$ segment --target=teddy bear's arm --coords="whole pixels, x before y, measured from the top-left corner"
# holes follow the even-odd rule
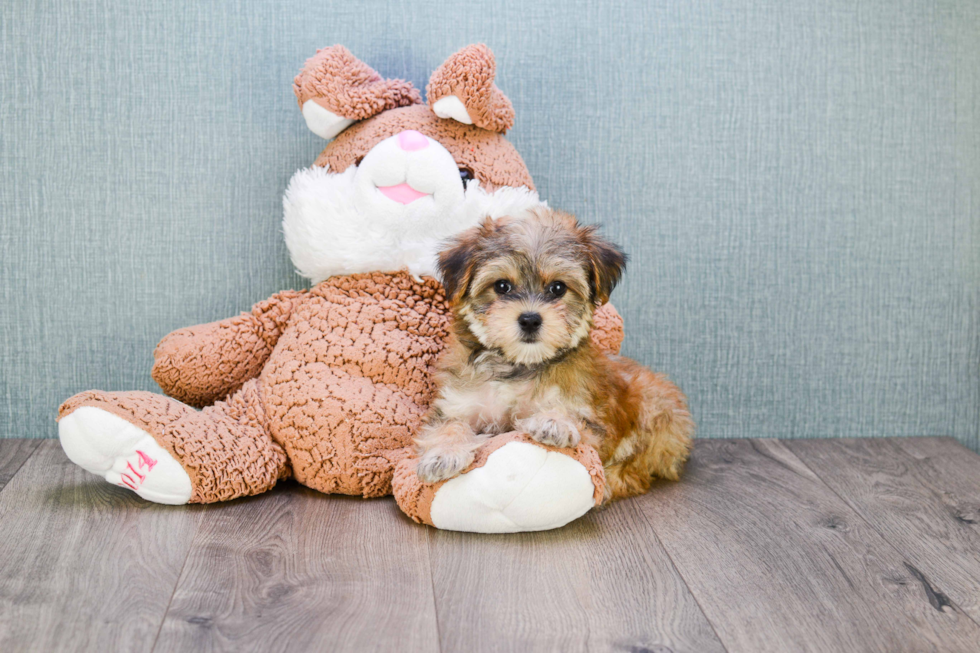
[[[611,303],[606,303],[597,309],[594,314],[594,327],[591,333],[591,339],[593,344],[603,351],[618,355],[624,338],[623,319]]]
[[[224,320],[177,330],[164,337],[155,349],[152,376],[166,394],[191,406],[204,407],[231,394],[249,380],[258,376],[276,344],[292,313],[307,298],[307,291],[285,291],[253,306],[251,311]]]

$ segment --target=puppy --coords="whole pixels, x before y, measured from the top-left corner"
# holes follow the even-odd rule
[[[437,368],[438,393],[416,442],[419,454],[418,477],[429,483],[453,477],[472,464],[474,453],[489,436],[513,430],[523,431],[542,444],[563,448],[588,443],[598,451],[604,466],[607,483],[604,502],[647,492],[654,477],[676,480],[690,449],[694,426],[682,392],[662,375],[655,374],[634,361],[596,351],[589,338],[594,309],[606,302],[623,271],[627,257],[618,247],[599,237],[594,227],[580,226],[572,215],[541,208],[526,219],[490,219],[458,236],[439,257],[439,266],[455,319],[453,334]]]

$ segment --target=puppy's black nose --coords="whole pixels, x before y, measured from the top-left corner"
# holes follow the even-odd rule
[[[529,334],[535,333],[541,326],[542,322],[542,318],[539,313],[531,312],[524,312],[518,318],[518,323],[524,333]]]

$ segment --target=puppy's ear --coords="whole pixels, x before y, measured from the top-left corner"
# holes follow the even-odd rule
[[[452,303],[458,302],[465,294],[474,272],[479,244],[490,218],[486,218],[483,224],[470,228],[449,241],[446,248],[439,253],[438,266],[446,292],[446,299]]]
[[[592,300],[597,307],[608,301],[610,295],[622,276],[628,257],[619,246],[606,240],[599,235],[595,226],[579,227],[579,240],[584,245],[589,260],[590,272],[590,288],[592,292]]]
[[[439,253],[438,266],[446,292],[447,301],[457,303],[466,293],[480,259],[480,253],[485,250],[489,239],[504,226],[513,220],[509,216],[496,219],[487,216],[482,223],[463,232],[448,242],[446,248]]]

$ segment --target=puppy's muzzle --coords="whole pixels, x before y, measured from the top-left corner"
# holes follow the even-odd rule
[[[534,312],[524,312],[519,316],[517,320],[522,332],[522,339],[526,341],[532,341],[541,327],[543,320],[541,314]]]

